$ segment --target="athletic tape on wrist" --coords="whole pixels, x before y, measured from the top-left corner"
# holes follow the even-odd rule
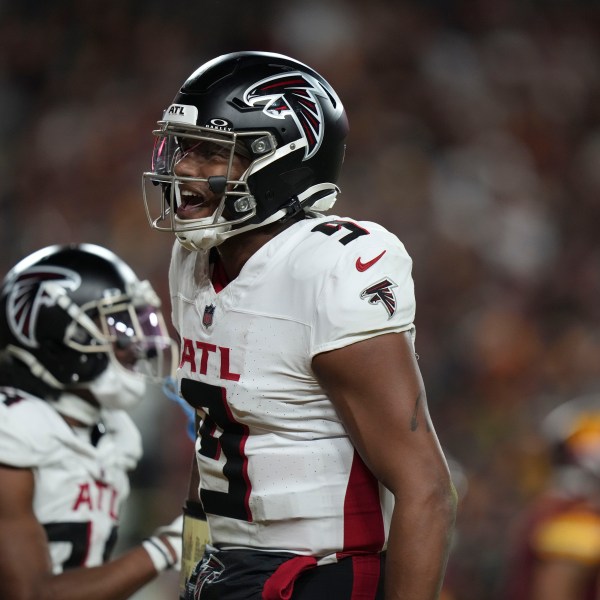
[[[174,566],[175,562],[170,551],[164,542],[159,538],[154,536],[143,540],[142,545],[150,557],[157,572],[159,573]]]

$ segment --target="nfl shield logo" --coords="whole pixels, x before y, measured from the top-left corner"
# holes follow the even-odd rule
[[[214,313],[216,308],[217,307],[213,304],[206,306],[204,312],[202,322],[205,328],[209,328],[213,322]]]

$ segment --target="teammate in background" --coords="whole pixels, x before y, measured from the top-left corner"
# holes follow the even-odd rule
[[[348,126],[344,108],[332,87],[311,68],[287,56],[260,52],[239,52],[215,58],[191,74],[158,124],[151,172],[144,173],[144,201],[151,226],[176,233],[170,270],[173,322],[181,338],[179,392],[200,414],[196,456],[200,479],[198,500],[207,517],[212,541],[181,592],[188,598],[231,600],[396,598],[431,600],[439,596],[455,514],[455,492],[429,414],[414,347],[414,299],[411,259],[398,239],[378,224],[319,214],[331,208],[339,191],[336,183],[342,163]]]
[[[543,423],[543,432],[547,439],[552,456],[552,473],[549,486],[536,500],[523,517],[510,567],[507,572],[505,600],[594,600],[598,598],[600,582],[600,396],[586,396],[567,402],[551,412]]]
[[[164,570],[179,565],[181,549],[181,517],[114,561],[109,558],[116,540],[121,507],[129,492],[128,471],[134,468],[142,453],[140,433],[125,411],[141,401],[149,378],[171,370],[172,345],[160,311],[160,301],[148,281],[139,281],[132,269],[110,251],[99,246],[86,244],[67,246],[53,246],[37,251],[18,263],[7,275],[0,290],[0,599],[111,600],[128,598]]]

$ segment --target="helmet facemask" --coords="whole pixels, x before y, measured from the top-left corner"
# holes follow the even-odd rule
[[[248,184],[248,178],[262,167],[276,153],[276,143],[272,134],[265,131],[242,133],[216,131],[211,128],[160,121],[158,129],[153,132],[156,137],[152,162],[152,171],[143,174],[143,191],[147,217],[152,227],[156,230],[174,232],[185,247],[187,240],[193,245],[204,238],[214,238],[208,247],[216,245],[228,237],[247,230],[243,225],[254,219],[257,213],[257,204]],[[175,169],[178,162],[188,154],[203,149],[205,153],[216,146],[227,159],[227,168],[224,176],[196,177],[177,175]],[[213,194],[221,195],[220,203],[211,216],[197,219],[182,219],[177,216],[177,209],[183,202],[184,186],[206,185]],[[244,173],[238,179],[232,176],[234,158],[237,154],[251,161]]]
[[[71,387],[88,389],[102,406],[109,409],[131,409],[142,400],[148,383],[157,383],[174,374],[177,355],[175,344],[169,336],[156,294],[147,280],[130,285],[125,295],[120,290],[108,290],[102,300],[91,302],[81,307],[81,312],[86,316],[74,319],[71,326],[67,328],[64,343],[69,347],[81,352],[83,356],[87,353],[103,350],[108,358],[107,368],[91,381]]]
[[[107,290],[101,300],[89,302],[79,307],[73,304],[67,309],[73,319],[65,331],[64,345],[84,355],[105,352],[112,365],[157,381],[173,374],[175,368],[176,354],[173,341],[170,337],[155,292],[147,281],[130,284],[126,294],[119,290]]]

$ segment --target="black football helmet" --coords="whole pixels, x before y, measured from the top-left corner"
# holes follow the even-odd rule
[[[172,373],[175,354],[160,308],[160,300],[148,281],[140,281],[130,267],[112,252],[102,247],[90,244],[55,245],[37,251],[22,260],[8,272],[0,289],[0,350],[9,354],[28,367],[30,374],[54,390],[66,390],[76,387],[84,387],[104,373],[109,365],[118,366],[122,372],[133,373],[137,376],[158,378]],[[126,348],[129,358],[125,363],[114,354]]]
[[[247,51],[222,55],[200,66],[185,82],[153,132],[156,138],[151,171],[143,174],[144,201],[149,222],[154,229],[174,232],[183,245],[195,250],[217,245],[230,236],[306,211],[321,211],[331,208],[339,191],[336,185],[343,160],[348,123],[341,101],[324,78],[305,64],[284,55],[264,52]],[[206,179],[176,176],[173,167],[189,145],[204,141],[219,144],[229,152],[229,170],[227,176]],[[178,219],[176,213],[180,200],[180,186],[187,182],[205,182],[214,193],[223,194],[221,204],[211,218],[191,220]],[[239,153],[251,162],[239,180],[229,177],[234,153]]]

